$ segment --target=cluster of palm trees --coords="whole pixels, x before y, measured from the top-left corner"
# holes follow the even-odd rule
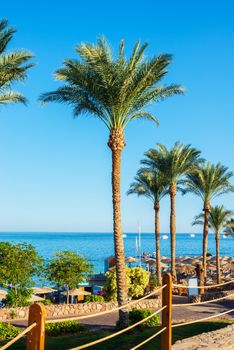
[[[177,142],[170,150],[161,144],[157,144],[156,148],[148,150],[145,154],[145,158],[140,162],[143,166],[138,171],[134,181],[130,186],[128,194],[135,194],[149,198],[153,201],[155,213],[155,230],[156,252],[156,267],[157,278],[160,284],[161,282],[160,253],[160,224],[159,217],[160,201],[165,195],[170,195],[170,236],[171,258],[171,272],[175,281],[176,277],[175,261],[176,253],[176,214],[175,197],[178,190],[184,194],[191,192],[200,197],[203,203],[203,213],[197,216],[192,225],[203,224],[203,262],[204,276],[206,279],[207,271],[206,264],[209,226],[214,229],[216,236],[217,268],[217,274],[218,284],[220,280],[219,249],[219,238],[221,230],[227,223],[233,213],[222,206],[211,207],[211,202],[213,198],[228,192],[233,192],[234,188],[231,184],[230,180],[233,175],[227,168],[219,163],[214,165],[206,161],[200,157],[201,152],[190,146],[192,145],[184,145]]]
[[[120,187],[121,155],[125,145],[125,128],[130,122],[141,118],[150,120],[158,125],[158,120],[147,109],[149,104],[160,101],[177,94],[183,94],[184,90],[182,86],[173,84],[165,87],[161,82],[162,78],[168,73],[167,68],[172,62],[172,56],[168,54],[161,54],[152,58],[147,58],[145,53],[147,46],[147,42],[141,45],[139,41],[135,44],[131,55],[127,58],[125,52],[125,44],[122,40],[119,47],[118,55],[114,56],[111,48],[104,38],[100,38],[96,44],[84,43],[76,47],[77,59],[67,59],[63,62],[63,66],[57,70],[54,77],[63,84],[57,90],[42,94],[39,100],[44,104],[50,102],[65,103],[71,107],[75,117],[84,114],[90,114],[102,121],[109,131],[108,145],[112,154],[112,191],[114,244],[116,261],[117,283],[117,294],[119,306],[123,306],[127,300],[126,274],[125,270],[124,247],[122,232]],[[163,196],[169,193],[171,201],[171,214],[170,219],[172,272],[175,277],[175,240],[176,230],[175,199],[177,190],[191,191],[199,195],[204,203],[204,253],[207,248],[208,221],[210,210],[210,201],[214,196],[232,190],[229,180],[232,174],[219,164],[215,166],[202,162],[200,158],[200,152],[190,146],[185,146],[178,143],[170,150],[159,144],[156,149],[149,150],[143,163],[145,167],[138,172],[135,183],[131,187],[129,193],[134,192],[145,195],[154,200],[157,262],[158,279],[160,268],[159,230],[159,202]],[[21,94],[12,91],[11,86],[15,81],[25,80],[28,70],[34,65],[30,61],[32,54],[26,51],[5,52],[8,44],[13,37],[16,29],[8,28],[7,20],[1,20],[0,25],[0,104],[12,102],[27,102]],[[121,327],[128,324],[128,314],[125,309],[121,309],[119,314]],[[206,255],[204,255],[204,267],[206,263]]]

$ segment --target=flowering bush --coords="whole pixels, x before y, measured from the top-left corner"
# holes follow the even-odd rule
[[[132,268],[126,267],[125,266],[126,270],[127,286],[128,290],[128,296],[131,298],[135,298],[143,296],[145,292],[145,290],[149,283],[149,272],[139,267]],[[107,272],[107,282],[105,288],[105,295],[106,299],[113,300],[115,301],[117,298],[117,287],[116,274],[116,270],[115,268]]]

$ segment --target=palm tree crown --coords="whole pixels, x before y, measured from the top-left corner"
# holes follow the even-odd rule
[[[32,58],[32,54],[29,52],[24,50],[5,52],[6,48],[13,37],[15,32],[15,28],[7,28],[8,24],[8,20],[1,20],[0,23],[0,104],[4,104],[13,102],[17,102],[26,103],[26,99],[20,93],[12,91],[11,88],[12,83],[24,80],[27,76],[27,70],[35,65],[27,62]]]
[[[130,188],[127,193],[128,195],[131,194],[136,194],[139,196],[144,196],[151,199],[155,204],[155,202],[159,202],[167,193],[168,195],[168,182],[163,174],[155,170],[150,170],[145,168],[141,168],[138,172],[134,182],[130,184]]]
[[[230,180],[233,175],[233,172],[229,171],[227,167],[224,166],[219,163],[215,165],[208,163],[202,163],[192,172],[187,176],[185,192],[191,192],[195,194],[201,198],[204,202],[208,203],[214,198],[223,194],[234,191],[234,186],[231,185]]]
[[[226,210],[223,205],[221,206],[215,205],[217,206],[211,207],[209,215],[209,219],[208,224],[209,222],[209,227],[215,232],[216,232],[220,233],[222,229],[228,225],[228,221],[230,218],[234,213],[234,212],[230,210]],[[198,225],[204,226],[204,213],[201,213],[195,217],[193,222],[192,223],[193,226]]]
[[[191,147],[191,145],[184,145],[178,142],[177,141],[171,149],[167,149],[164,145],[158,143],[156,149],[152,149],[148,150],[145,154],[147,159],[143,160],[142,163],[149,166],[153,166],[159,169],[166,176],[170,184],[179,185],[184,183],[179,181],[182,177],[190,172],[201,162],[200,155],[201,152],[196,149]],[[177,188],[180,189],[180,187]]]
[[[135,119],[142,118],[150,119],[157,123],[157,119],[150,113],[142,108],[151,102],[161,100],[171,95],[184,93],[182,87],[178,85],[171,85],[166,87],[162,85],[157,85],[167,72],[167,66],[172,62],[172,56],[167,54],[160,55],[150,60],[144,61],[144,53],[147,46],[146,43],[141,46],[139,40],[136,44],[132,53],[131,57],[127,59],[124,52],[125,46],[124,41],[121,42],[118,57],[115,59],[109,44],[101,37],[96,45],[85,43],[77,47],[76,52],[80,55],[80,60],[72,59],[68,59],[64,61],[64,67],[58,69],[55,75],[57,80],[65,81],[65,85],[53,92],[42,94],[41,99],[42,103],[55,101],[70,104],[73,108],[74,115],[77,116],[82,113],[91,113],[101,119],[110,130],[123,128],[131,121]]]

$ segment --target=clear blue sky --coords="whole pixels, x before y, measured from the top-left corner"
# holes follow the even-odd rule
[[[159,142],[170,146],[177,140],[188,143],[202,150],[204,157],[213,162],[220,161],[234,171],[234,139],[233,135],[234,99],[233,83],[234,79],[234,6],[232,1],[138,1],[86,1],[26,1],[4,2],[1,6],[1,17],[9,19],[11,25],[17,26],[18,31],[10,48],[27,48],[34,52],[37,66],[31,70],[27,82],[16,87],[27,96],[30,102],[28,106],[10,105],[0,109],[0,231],[112,231],[111,182],[111,154],[106,144],[108,135],[104,125],[95,119],[82,117],[74,120],[70,108],[61,105],[53,104],[41,107],[37,101],[39,93],[55,89],[59,84],[53,80],[53,73],[61,64],[65,57],[75,57],[74,47],[82,41],[94,42],[98,36],[104,34],[116,49],[121,38],[125,38],[129,51],[138,38],[149,43],[148,55],[169,52],[175,56],[165,83],[182,83],[186,88],[186,96],[173,98],[151,108],[161,123],[158,128],[149,122],[134,122],[126,128],[126,146],[122,160],[122,200],[123,228],[125,232],[135,231],[140,220],[143,232],[153,232],[153,209],[150,201],[125,194],[139,166],[139,161],[146,150]],[[200,200],[190,195],[177,200],[178,232],[189,232],[193,230],[190,224],[192,219],[202,208]],[[169,198],[162,201],[161,217],[162,231],[169,232]],[[215,203],[223,203],[229,208],[233,208],[234,195],[227,195],[218,199]]]

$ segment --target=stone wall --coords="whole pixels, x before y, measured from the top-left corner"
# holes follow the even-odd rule
[[[49,318],[57,318],[65,316],[78,316],[83,315],[90,314],[103,311],[110,310],[117,307],[117,302],[84,302],[86,303],[71,304],[67,305],[65,304],[53,305],[49,305],[45,306],[48,319]],[[15,308],[4,308],[0,309],[0,321],[6,321],[14,319],[17,320],[24,320],[28,318],[29,307],[19,307]],[[160,299],[156,298],[152,299],[148,299],[141,301],[133,306],[132,308],[141,308],[143,309],[148,308],[155,309],[159,307],[160,303]]]

